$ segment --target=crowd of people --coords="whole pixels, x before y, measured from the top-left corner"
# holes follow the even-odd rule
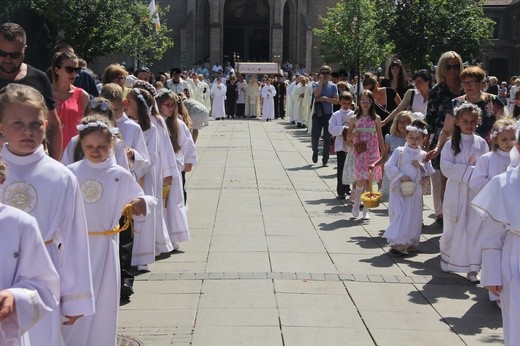
[[[230,63],[216,64],[210,69],[196,63],[190,72],[175,67],[168,73],[154,74],[144,66],[131,73],[119,63],[107,66],[98,82],[68,44],[58,45],[46,73],[23,62],[26,42],[25,30],[15,23],[0,24],[0,223],[0,235],[4,270],[0,278],[0,343],[51,345],[115,345],[119,304],[133,295],[133,276],[148,269],[148,265],[178,250],[181,243],[190,239],[187,212],[186,174],[197,164],[196,140],[211,116],[215,120],[239,118],[285,119],[311,135],[312,162],[317,164],[321,147],[322,166],[327,167],[331,152],[337,154],[337,199],[350,199],[352,217],[370,220],[370,207],[363,204],[362,195],[378,184],[382,201],[388,201],[389,224],[384,234],[393,255],[404,256],[420,251],[420,238],[423,222],[423,195],[432,194],[437,224],[444,228],[440,241],[441,269],[446,272],[467,273],[468,280],[482,283],[502,309],[506,345],[520,343],[517,289],[520,284],[518,249],[520,230],[514,210],[519,181],[520,145],[517,118],[520,114],[520,78],[499,84],[479,66],[464,66],[460,55],[451,50],[440,57],[434,77],[425,68],[408,77],[405,66],[398,58],[391,61],[384,79],[369,73],[350,80],[346,71],[333,72],[327,64],[309,76],[303,66],[283,65],[283,72],[276,76],[245,76],[234,70]]]

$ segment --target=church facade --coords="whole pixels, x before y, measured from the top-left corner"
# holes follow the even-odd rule
[[[173,31],[174,48],[167,52],[164,58],[153,65],[154,70],[168,70],[174,66],[183,69],[191,68],[194,63],[207,61],[212,65],[216,62],[223,64],[227,61],[233,63],[237,61],[265,61],[278,62],[289,61],[294,64],[305,65],[307,71],[315,70],[321,63],[315,48],[318,44],[316,37],[312,33],[312,28],[320,25],[319,15],[325,15],[328,7],[334,6],[337,1],[331,0],[314,1],[310,0],[158,0],[158,6],[170,6],[169,18],[160,18],[161,22],[165,22]]]

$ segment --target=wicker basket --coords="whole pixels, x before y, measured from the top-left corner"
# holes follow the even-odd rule
[[[373,191],[373,189],[372,172],[370,172],[369,180],[369,184],[370,188],[369,192],[366,192],[361,195],[361,200],[366,208],[375,208],[379,206],[382,198],[382,193],[377,191]]]

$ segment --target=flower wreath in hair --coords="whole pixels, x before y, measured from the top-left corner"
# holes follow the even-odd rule
[[[429,133],[428,132],[427,129],[422,129],[418,127],[410,125],[407,125],[406,127],[406,131],[411,132],[416,132],[421,133],[425,135]]]
[[[477,114],[480,119],[482,111],[481,110],[478,106],[468,102],[464,101],[458,106],[454,108],[454,114],[456,114],[463,111],[473,112],[477,113]]]
[[[136,80],[133,84],[133,88],[140,88],[144,89],[150,93],[153,97],[156,97],[157,93],[157,89],[151,84],[148,82],[141,80]]]
[[[164,88],[162,89],[155,95],[155,99],[161,98],[162,96],[167,95],[174,94],[173,91],[169,90],[169,89]]]
[[[507,125],[509,126],[500,127],[499,129],[492,132],[491,131],[490,138],[495,138],[499,135],[497,134],[504,132],[502,131],[514,130],[515,132],[519,129],[518,125]]]
[[[147,110],[147,114],[150,115],[151,113],[151,107],[149,107],[144,97],[139,88],[133,88],[132,90],[135,95],[138,99],[144,105]]]
[[[77,130],[80,132],[90,128],[104,128],[109,129],[109,130],[112,134],[113,135],[118,135],[119,133],[119,129],[117,128],[112,128],[110,127],[105,123],[101,121],[93,121],[95,122],[91,122],[84,124],[80,124],[76,126]]]

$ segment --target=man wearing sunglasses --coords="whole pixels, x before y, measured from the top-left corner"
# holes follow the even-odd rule
[[[332,104],[338,104],[339,99],[337,86],[330,80],[331,74],[331,68],[325,65],[320,68],[319,78],[318,82],[313,84],[314,94],[314,110],[312,116],[312,128],[311,135],[312,149],[313,153],[312,158],[313,163],[317,163],[318,159],[318,145],[320,136],[323,134],[323,155],[322,162],[323,166],[327,166],[330,152],[331,136],[328,130],[329,121],[333,112]]]
[[[52,91],[51,84],[45,73],[23,62],[24,60],[26,48],[26,35],[24,30],[20,25],[13,23],[5,23],[0,26],[0,89],[11,83],[17,83],[31,86],[38,90],[44,96],[46,104],[49,110],[47,114],[47,119],[48,123],[47,130],[48,151],[50,156],[59,160],[61,155],[62,137],[61,126],[55,106]]]

